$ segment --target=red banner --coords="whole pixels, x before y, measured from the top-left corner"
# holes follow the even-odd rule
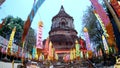
[[[120,19],[120,6],[117,0],[111,0],[111,4],[113,8]]]
[[[97,13],[100,17],[103,22],[103,23],[106,27],[108,24],[109,23],[110,23],[109,17],[108,17],[106,13],[102,7],[98,2],[98,0],[90,0],[93,6]]]
[[[114,35],[113,31],[114,33],[112,25],[110,22],[110,20],[106,13],[102,7],[98,2],[97,0],[89,0],[91,1],[94,8],[96,12],[94,12],[95,16],[97,13],[97,19],[100,20],[98,21],[104,25],[100,25],[106,29],[104,29],[102,30],[108,34],[108,36],[106,36],[107,38],[107,40],[110,46],[115,46],[116,44]],[[99,18],[98,19],[98,17],[99,17]]]

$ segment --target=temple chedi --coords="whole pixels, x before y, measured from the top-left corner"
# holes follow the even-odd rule
[[[77,32],[74,28],[74,22],[73,24],[74,20],[73,17],[72,17],[68,14],[66,13],[63,6],[61,6],[61,8],[58,14],[52,18],[52,22],[51,29],[49,32],[49,36],[51,43],[52,41],[53,47],[54,47],[56,52],[60,54],[58,55],[62,54],[61,55],[69,51],[70,51],[70,49],[74,47],[75,41],[77,38],[78,40],[77,33]]]

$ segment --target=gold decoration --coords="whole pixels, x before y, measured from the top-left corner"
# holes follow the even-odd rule
[[[38,23],[39,27],[43,27],[43,22],[41,21]]]

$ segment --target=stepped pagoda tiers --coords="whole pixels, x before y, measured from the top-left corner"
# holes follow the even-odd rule
[[[63,6],[61,6],[61,8],[58,14],[52,18],[52,23],[51,30],[49,32],[49,36],[51,43],[52,41],[53,47],[54,47],[56,52],[60,54],[63,54],[70,51],[70,49],[74,47],[75,41],[77,38],[78,40],[77,33],[77,32],[74,28],[74,23],[73,25],[74,20],[73,17],[72,17],[68,14],[66,13]]]

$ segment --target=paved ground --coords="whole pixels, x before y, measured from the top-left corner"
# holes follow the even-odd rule
[[[0,60],[0,68],[12,68],[12,63],[8,62],[1,62]],[[14,68],[17,68],[17,65],[20,65],[22,63],[14,63]]]
[[[95,68],[93,67],[87,67],[89,66],[85,64],[90,64],[88,62],[84,62],[84,63],[81,64],[83,65],[71,63],[72,64],[66,64],[54,65],[55,66],[51,65],[50,67],[47,67],[45,66],[46,67],[42,66],[44,67],[40,66],[40,68]],[[12,68],[12,63],[8,62],[1,62],[0,60],[0,68]],[[114,66],[108,66],[110,67],[106,66],[101,66],[96,68],[114,68]],[[20,63],[14,63],[14,68],[20,68],[17,66],[22,64]]]

